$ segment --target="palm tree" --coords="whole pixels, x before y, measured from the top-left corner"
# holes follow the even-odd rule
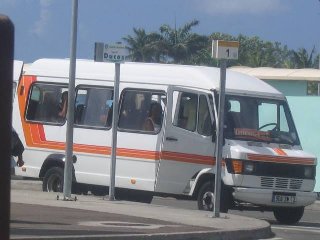
[[[144,29],[140,28],[133,28],[134,36],[128,35],[127,36],[122,38],[127,44],[128,47],[130,51],[130,56],[132,61],[145,62],[149,62],[152,58],[152,48],[150,47],[150,43],[151,43],[149,34],[146,33]]]
[[[294,67],[297,68],[314,68],[316,64],[315,53],[316,53],[315,46],[314,46],[309,55],[308,51],[304,48],[297,49],[299,50],[297,51],[292,51],[292,55],[291,59],[294,64]]]
[[[177,29],[175,27],[173,28],[166,24],[160,27],[160,32],[162,36],[162,51],[167,53],[169,60],[172,59],[176,63],[186,63],[190,57],[198,51],[205,47],[206,47],[208,41],[207,37],[196,34],[190,32],[193,27],[199,24],[199,20],[194,20]]]

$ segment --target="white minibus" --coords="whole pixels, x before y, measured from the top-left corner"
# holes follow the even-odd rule
[[[80,193],[106,194],[110,177],[111,129],[117,127],[118,132],[116,173],[116,198],[130,199],[149,203],[155,195],[172,196],[197,200],[198,208],[202,210],[212,210],[214,197],[216,125],[220,72],[218,68],[208,67],[145,63],[121,63],[120,84],[119,119],[117,126],[111,125],[113,100],[114,74],[114,64],[96,62],[89,60],[76,60],[76,82],[74,133],[73,192]],[[282,223],[292,224],[298,222],[303,215],[305,206],[312,204],[316,198],[314,191],[317,159],[302,150],[297,132],[285,97],[278,91],[259,79],[243,74],[227,70],[226,79],[226,100],[221,191],[221,211],[225,212],[229,209],[256,209],[273,211],[276,219]],[[16,175],[43,179],[43,191],[62,191],[64,167],[66,132],[66,97],[68,93],[69,60],[57,59],[40,59],[25,67],[21,76],[14,85],[16,89],[13,112],[13,125],[25,144],[24,160],[26,165],[16,169]]]

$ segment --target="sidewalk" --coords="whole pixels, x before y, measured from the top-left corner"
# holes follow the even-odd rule
[[[11,229],[14,225],[14,232],[12,229],[11,239],[185,239],[258,239],[270,237],[272,235],[269,223],[261,220],[228,214],[221,214],[221,218],[212,218],[212,213],[203,211],[178,209],[171,207],[122,201],[110,201],[102,198],[91,196],[79,196],[78,201],[69,201],[57,200],[57,193],[41,193],[41,182],[25,180],[12,180],[11,202],[17,209],[12,211],[12,218]],[[21,218],[34,215],[38,217],[32,223],[42,222],[44,224],[28,224],[26,220],[22,221]],[[69,220],[71,221],[63,223],[67,226],[63,229],[62,222]],[[31,231],[34,226],[38,231]],[[29,210],[32,213],[22,213]],[[51,223],[50,227],[44,223]],[[78,230],[82,233],[77,236]],[[30,232],[25,232],[27,227]],[[56,217],[54,221],[52,219]]]

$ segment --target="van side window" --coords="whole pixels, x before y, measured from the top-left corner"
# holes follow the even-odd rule
[[[113,90],[108,88],[85,86],[81,86],[77,88],[76,94],[75,111],[75,116],[74,120],[76,125],[81,126],[95,127],[104,128],[110,128],[112,123],[112,118]]]
[[[166,96],[162,93],[145,90],[135,90],[127,89],[129,90],[124,90],[122,95],[120,112],[119,117],[119,128],[124,130],[131,131],[140,131],[153,134],[158,133],[161,129],[163,118],[163,114],[166,103]]]
[[[177,107],[174,114],[173,125],[180,128],[193,132],[197,132],[202,135],[207,136],[212,135],[213,126],[213,122],[211,118],[208,101],[206,95],[200,95],[193,93],[180,92],[176,91],[173,93],[177,100]]]
[[[31,88],[27,105],[26,114],[25,116],[27,121],[33,121],[46,123],[51,124],[61,124],[65,122],[65,116],[60,116],[59,113],[61,104],[61,100],[63,93],[67,90],[66,86],[60,85],[40,83],[35,83]]]
[[[211,118],[208,104],[207,99],[205,95],[200,95],[199,100],[199,104],[198,123],[198,133],[202,135],[208,136],[212,135],[212,122]]]
[[[178,106],[176,109],[175,116],[173,124],[174,125],[180,128],[182,128],[191,131],[196,131],[197,117],[198,99],[198,95],[196,94],[191,93],[179,92],[178,97]]]

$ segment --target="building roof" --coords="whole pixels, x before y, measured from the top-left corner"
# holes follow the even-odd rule
[[[320,81],[320,70],[318,69],[304,68],[306,69],[289,69],[279,68],[261,67],[255,68],[239,66],[228,68],[234,71],[246,74],[257,77],[258,78],[264,80],[284,80],[305,81]]]

